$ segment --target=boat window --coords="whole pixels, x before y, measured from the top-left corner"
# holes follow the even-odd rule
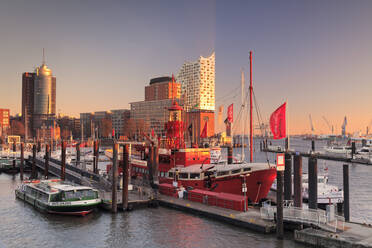
[[[323,178],[318,178],[318,183],[323,183],[324,182]]]
[[[169,174],[168,178],[169,177],[173,178],[174,174],[173,172],[169,172],[168,174]]]
[[[217,176],[223,176],[228,174],[230,172],[228,171],[219,171],[221,172],[217,172]]]
[[[242,172],[241,171],[241,169],[235,169],[237,170],[232,170],[231,173],[234,174]]]
[[[180,173],[179,176],[179,178],[186,179],[188,178],[188,173]]]
[[[198,173],[190,173],[190,179],[199,179],[200,178],[200,174]]]
[[[251,171],[251,168],[249,167],[243,169],[244,172],[249,171]]]
[[[303,184],[304,183],[308,183],[308,179],[302,179]]]

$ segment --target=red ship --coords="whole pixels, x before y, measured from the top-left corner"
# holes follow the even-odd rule
[[[252,101],[252,77],[251,77],[249,90],[250,102],[250,162],[232,162],[232,153],[229,154],[230,157],[229,162],[211,164],[211,148],[186,148],[184,140],[185,127],[182,118],[183,109],[174,101],[172,105],[169,109],[169,119],[165,126],[166,134],[166,138],[163,144],[164,148],[160,148],[158,156],[150,152],[149,156],[154,158],[159,163],[149,162],[158,165],[158,174],[149,176],[154,178],[153,182],[157,182],[156,178],[159,177],[159,185],[160,189],[169,187],[170,191],[175,188],[195,189],[205,197],[206,195],[221,194],[228,198],[239,196],[238,199],[244,199],[244,204],[249,203],[255,204],[266,198],[272,184],[276,177],[276,167],[268,162],[264,163],[252,163],[253,152],[252,143],[253,145]],[[142,177],[146,174],[154,174],[148,172],[147,162],[140,159],[131,158],[131,176],[134,177],[138,176]],[[155,144],[160,145],[160,140],[156,141],[145,135],[151,142],[153,146]],[[242,89],[244,86],[244,80],[242,75]],[[242,106],[244,106],[243,97],[242,93]],[[250,52],[250,60],[252,56]]]

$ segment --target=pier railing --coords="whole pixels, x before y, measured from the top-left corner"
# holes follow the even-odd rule
[[[284,206],[283,211],[283,220],[298,223],[300,224],[313,225],[325,230],[333,232],[337,232],[339,230],[344,230],[344,225],[345,221],[344,217],[339,216],[335,215],[333,219],[330,214],[329,216],[326,211],[320,209],[314,210],[316,209],[300,208],[292,206]],[[276,206],[264,205],[260,210],[261,218],[267,220],[275,220],[276,216]]]

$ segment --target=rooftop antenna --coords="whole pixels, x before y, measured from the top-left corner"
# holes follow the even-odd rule
[[[45,64],[45,52],[43,47],[42,52],[42,64]]]

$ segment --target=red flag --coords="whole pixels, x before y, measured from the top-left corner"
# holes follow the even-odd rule
[[[233,121],[233,104],[232,104],[228,106],[227,113],[227,118],[230,123],[234,122]]]
[[[154,129],[152,129],[151,136],[154,137],[155,137]]]
[[[205,125],[200,136],[202,138],[207,138],[208,137],[207,132],[207,123],[208,123],[206,120]]]
[[[112,137],[115,137],[115,129],[112,129]]]
[[[271,131],[273,135],[273,139],[281,139],[286,137],[286,103],[284,103],[271,114],[270,121],[270,125]]]

